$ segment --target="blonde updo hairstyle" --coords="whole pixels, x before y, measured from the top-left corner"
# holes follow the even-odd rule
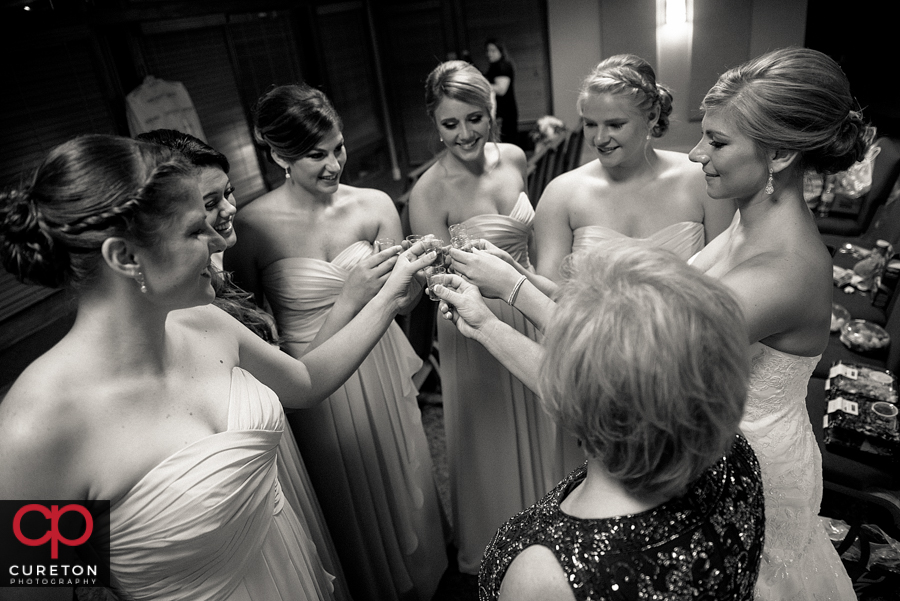
[[[612,56],[599,63],[583,81],[577,102],[577,108],[580,114],[584,102],[589,95],[603,93],[626,95],[633,99],[637,109],[647,115],[658,109],[658,119],[650,132],[651,136],[658,138],[663,136],[668,130],[673,98],[669,89],[656,81],[655,72],[647,61],[633,54],[621,54]]]
[[[77,290],[89,287],[100,271],[102,243],[108,238],[122,236],[148,248],[158,241],[159,235],[186,197],[187,186],[194,184],[195,169],[175,151],[158,145],[110,135],[86,135],[61,144],[50,151],[26,185],[0,194],[0,257],[6,270],[21,281],[53,288],[68,287]]]
[[[434,120],[435,111],[442,100],[448,98],[478,107],[485,111],[490,121],[490,141],[497,142],[498,138],[492,113],[491,90],[491,85],[478,69],[469,63],[459,60],[454,60],[441,63],[427,76],[425,88],[425,101],[426,111],[430,119]]]
[[[568,256],[561,267],[565,279],[557,293],[557,308],[544,337],[545,356],[540,370],[540,391],[544,406],[556,422],[581,440],[588,456],[594,458],[632,494],[640,498],[668,498],[682,493],[700,474],[730,450],[744,409],[749,371],[747,334],[739,305],[723,285],[696,270],[668,251],[614,240]]]
[[[761,151],[787,150],[799,152],[798,168],[814,170],[821,173],[837,173],[863,158],[875,132],[867,126],[850,91],[849,82],[838,64],[825,54],[811,49],[791,47],[764,54],[724,73],[706,95],[701,106],[704,111],[722,113],[734,122],[742,133],[753,139]]]

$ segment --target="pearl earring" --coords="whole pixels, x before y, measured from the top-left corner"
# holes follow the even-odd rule
[[[143,294],[147,294],[148,290],[142,271],[138,270],[135,276],[135,279],[140,286],[140,290]]]
[[[286,167],[284,168],[285,172],[285,179],[291,179],[290,167]]]
[[[770,166],[768,169],[768,179],[764,190],[767,195],[771,195],[774,193],[773,176],[773,168]]]

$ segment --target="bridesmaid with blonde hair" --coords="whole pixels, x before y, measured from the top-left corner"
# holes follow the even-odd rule
[[[563,456],[563,434],[543,411],[537,396],[478,344],[460,335],[452,324],[439,319],[437,327],[450,483],[452,521],[460,571],[476,575],[486,543],[507,517],[533,504],[579,462],[577,453],[568,466]],[[433,70],[426,80],[426,107],[446,150],[420,178],[411,192],[409,210],[411,227],[415,234],[433,234],[449,243],[449,225],[464,224],[472,237],[484,240],[479,246],[503,257],[525,271],[530,271],[529,248],[534,211],[526,193],[526,156],[515,144],[496,143],[491,108],[491,85],[475,67],[462,61],[446,61]],[[535,327],[505,301],[492,300],[489,305],[502,320],[533,340],[538,336]]]

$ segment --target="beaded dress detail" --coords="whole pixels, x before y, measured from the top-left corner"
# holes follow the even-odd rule
[[[541,545],[551,550],[565,573],[575,598],[581,600],[672,599],[714,599],[751,600],[760,559],[764,526],[762,486],[758,463],[747,441],[736,435],[732,450],[694,481],[686,493],[646,512],[606,519],[580,519],[564,513],[559,505],[586,477],[586,464],[573,472],[537,504],[510,519],[497,533],[486,550],[479,578],[479,600],[486,601],[498,598],[502,580],[513,560],[528,546]]]

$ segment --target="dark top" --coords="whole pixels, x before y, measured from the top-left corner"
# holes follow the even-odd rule
[[[737,434],[732,450],[694,481],[686,493],[646,512],[606,519],[580,519],[561,512],[560,504],[586,476],[586,464],[574,471],[538,503],[515,516],[499,529],[485,551],[479,576],[479,600],[498,599],[501,584],[508,567],[520,552],[531,545],[541,545],[552,550],[564,572],[577,600],[674,599],[719,599],[752,600],[759,567],[764,535],[764,501],[759,464],[747,441]]]
[[[506,139],[510,136],[515,136],[518,128],[518,112],[515,95],[515,79],[513,65],[504,58],[496,62],[490,63],[485,74],[486,79],[493,84],[498,76],[507,76],[510,80],[510,84],[506,93],[502,96],[496,95],[496,115],[498,119],[502,119],[501,128],[501,137],[502,141],[514,142],[514,139]]]

